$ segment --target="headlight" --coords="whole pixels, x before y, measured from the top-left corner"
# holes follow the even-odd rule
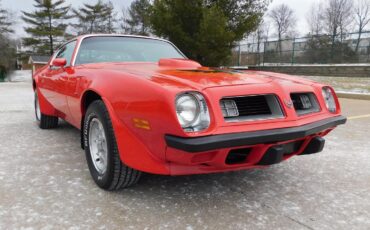
[[[188,92],[178,96],[176,99],[176,111],[178,120],[181,126],[185,132],[191,132],[200,131],[205,129],[209,127],[210,121],[209,113],[208,108],[206,102],[204,98],[200,93],[194,92]]]
[[[334,113],[337,111],[336,103],[334,97],[332,90],[328,87],[324,87],[322,90],[322,94],[326,104],[327,109],[331,112]]]

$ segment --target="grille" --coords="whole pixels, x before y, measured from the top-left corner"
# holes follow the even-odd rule
[[[320,107],[317,101],[316,96],[312,93],[292,93],[291,96],[292,101],[297,114],[299,115],[303,115],[312,113],[319,112],[320,111]]]
[[[284,117],[279,103],[275,95],[254,95],[252,96],[247,96],[227,98],[223,98],[220,102],[220,106],[224,117],[226,121],[232,121],[230,122],[249,120],[259,120],[277,118]]]
[[[252,96],[250,97],[245,97],[235,98],[234,100],[238,109],[239,113],[239,116],[263,115],[271,115],[271,111],[268,104],[266,99],[265,96]]]

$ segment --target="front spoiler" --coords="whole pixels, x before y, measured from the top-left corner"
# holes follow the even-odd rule
[[[252,145],[263,144],[286,141],[296,139],[303,138],[310,135],[318,133],[345,123],[347,119],[343,116],[337,116],[316,122],[296,127],[257,131],[249,132],[226,134],[208,136],[191,138],[173,136],[171,135],[165,135],[165,139],[168,146],[180,150],[193,153],[233,147]]]

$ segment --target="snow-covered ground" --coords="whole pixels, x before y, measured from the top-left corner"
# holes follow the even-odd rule
[[[310,79],[319,82],[325,83],[330,85],[334,87],[336,91],[341,92],[351,93],[370,94],[370,78],[366,78],[346,77],[338,77],[316,76],[300,76],[302,77]]]
[[[8,76],[7,77],[7,81],[14,82],[20,82],[27,81],[31,81],[32,77],[32,71],[30,70],[18,70],[10,72]]]

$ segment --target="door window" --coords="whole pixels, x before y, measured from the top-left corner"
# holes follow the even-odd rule
[[[56,58],[64,58],[68,61],[67,62],[66,66],[70,66],[71,65],[71,61],[73,54],[76,43],[76,41],[72,41],[61,48],[58,52],[56,56]]]

